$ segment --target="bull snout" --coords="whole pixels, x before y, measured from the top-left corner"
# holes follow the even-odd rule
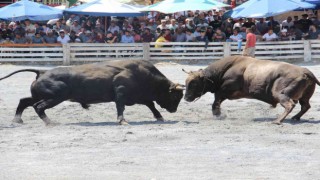
[[[195,100],[195,98],[191,96],[185,95],[184,99],[188,102],[191,102]]]

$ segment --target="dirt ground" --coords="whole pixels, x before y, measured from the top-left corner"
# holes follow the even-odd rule
[[[300,108],[299,104],[282,125],[275,125],[270,122],[283,111],[282,107],[272,108],[267,104],[254,100],[243,99],[223,102],[222,109],[224,118],[216,119],[211,115],[211,105],[214,99],[213,94],[207,94],[197,101],[192,103],[182,100],[177,112],[171,114],[157,106],[166,120],[164,123],[157,123],[147,107],[138,105],[126,107],[125,118],[130,121],[130,126],[121,126],[117,125],[115,103],[109,103],[93,105],[89,110],[83,110],[79,104],[69,102],[65,102],[47,111],[48,117],[62,124],[54,127],[45,127],[32,108],[27,109],[23,115],[24,125],[11,124],[19,98],[30,96],[29,87],[36,74],[26,72],[15,75],[8,79],[0,81],[0,179],[124,179],[128,180],[199,179],[310,179],[320,179],[320,88],[319,86],[311,100],[312,108],[303,116],[303,120],[299,123],[289,120]],[[193,70],[206,67],[202,65],[156,64],[167,77],[175,82],[184,83],[186,76],[180,69]],[[0,77],[19,69],[26,68],[31,66],[0,65]],[[320,79],[320,65],[314,63],[304,64]],[[32,66],[32,68],[53,68],[48,66]]]

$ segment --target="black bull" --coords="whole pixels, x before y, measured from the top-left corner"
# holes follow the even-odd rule
[[[61,67],[46,71],[30,69],[16,71],[0,79],[1,80],[7,78],[16,73],[26,71],[33,72],[37,74],[36,80],[31,84],[31,97],[21,99],[16,111],[14,122],[22,123],[21,115],[27,107],[32,106],[40,118],[44,121],[46,125],[52,124],[50,120],[45,113],[45,110],[53,107],[64,101],[68,100],[80,103],[82,107],[87,109],[89,104],[115,101],[117,110],[118,118],[121,125],[127,123],[123,116],[125,106],[130,106],[136,104],[146,105],[150,109],[157,120],[164,120],[159,111],[155,108],[154,101],[171,113],[176,111],[180,101],[183,96],[183,87],[168,80],[157,68],[147,61],[111,61],[109,62],[83,65],[71,67]]]
[[[280,124],[292,110],[297,102],[299,102],[301,106],[301,110],[299,113],[292,117],[292,119],[299,120],[304,113],[310,108],[309,100],[314,92],[316,84],[320,85],[320,83],[314,75],[308,69],[282,62],[277,62],[265,60],[258,60],[253,58],[241,56],[234,56],[225,58],[213,63],[203,70],[192,72],[187,72],[189,75],[186,81],[186,87],[185,100],[190,102],[200,97],[207,92],[214,93],[215,97],[212,107],[213,115],[219,116],[221,114],[220,107],[221,103],[227,99],[231,99],[248,98],[257,99],[270,104],[274,107],[279,103],[285,108],[285,112],[274,121],[275,124]]]

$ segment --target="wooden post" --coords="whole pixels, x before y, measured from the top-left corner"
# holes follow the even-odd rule
[[[150,60],[150,43],[143,43],[143,60]]]
[[[70,45],[68,42],[67,44],[63,44],[63,65],[67,66],[71,64],[70,57]]]
[[[224,56],[225,57],[227,57],[231,55],[231,42],[223,42]]]
[[[311,41],[307,40],[305,40],[303,41],[304,51],[304,61],[306,62],[310,62],[312,60]]]

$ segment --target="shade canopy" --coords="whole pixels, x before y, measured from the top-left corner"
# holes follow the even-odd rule
[[[79,14],[95,16],[119,16],[128,17],[139,16],[143,16],[144,14],[139,11],[140,9],[134,6],[118,2],[119,1],[113,0],[95,0],[90,2],[64,10],[64,12],[70,13],[73,14]]]
[[[154,11],[164,13],[172,13],[184,11],[193,10],[209,10],[223,7],[227,7],[231,5],[229,5],[213,0],[165,0],[152,5],[151,5],[141,9],[141,11]]]
[[[307,9],[316,7],[314,6],[316,5],[305,2],[301,2],[300,0],[250,0],[246,2],[235,8],[230,12],[229,12],[231,17],[234,18],[239,18],[243,17],[252,18],[261,18],[273,16],[277,15],[291,11],[301,8]]]
[[[45,5],[30,1],[26,0],[22,0],[9,5],[2,8],[0,8],[0,19],[15,21],[18,21],[28,19],[35,21],[43,21],[56,18],[61,18],[63,13],[62,10]]]

